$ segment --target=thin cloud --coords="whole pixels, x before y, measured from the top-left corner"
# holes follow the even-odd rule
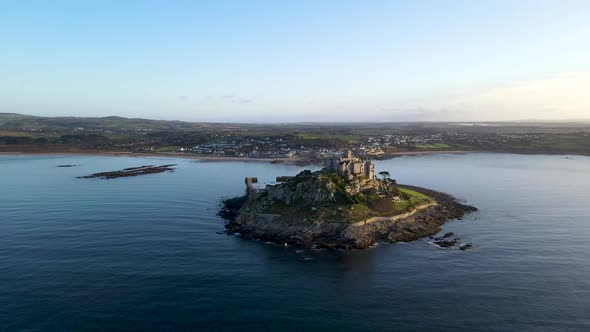
[[[235,104],[246,104],[251,103],[254,101],[252,99],[232,94],[221,95],[220,99],[225,102],[229,102]]]
[[[400,116],[406,116],[413,114],[424,119],[433,121],[448,120],[452,121],[473,120],[509,120],[536,119],[540,120],[588,118],[590,114],[590,99],[588,95],[590,91],[590,72],[580,72],[559,75],[541,79],[517,81],[476,91],[472,91],[437,99],[420,102],[410,102],[399,108],[406,110],[396,114]],[[415,112],[419,109],[425,111]]]

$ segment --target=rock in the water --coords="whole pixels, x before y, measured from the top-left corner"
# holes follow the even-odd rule
[[[448,248],[452,247],[456,244],[458,243],[458,239],[454,238],[456,239],[446,240],[448,239],[442,239],[441,241],[435,242],[435,244],[443,248]]]
[[[473,248],[471,247],[473,247],[471,243],[467,243],[467,244],[462,245],[459,247],[461,251],[462,250],[468,250]]]
[[[125,169],[117,171],[111,171],[96,173],[86,176],[81,176],[77,178],[86,179],[93,178],[112,179],[122,177],[127,177],[158,173],[166,172],[170,172],[174,171],[176,164],[169,164],[167,165],[156,166],[152,165],[146,165],[138,167],[125,168]]]

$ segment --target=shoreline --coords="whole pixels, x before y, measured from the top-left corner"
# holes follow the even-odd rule
[[[187,159],[207,161],[240,161],[267,162],[278,161],[282,163],[301,161],[301,159],[275,158],[261,158],[239,157],[216,156],[176,153],[138,153],[122,151],[121,152],[113,151],[79,151],[81,152],[63,151],[37,152],[4,152],[0,151],[0,156],[55,156],[102,156],[125,157],[157,157],[172,158]]]
[[[137,153],[125,151],[37,151],[33,152],[25,151],[0,151],[0,156],[74,156],[78,155],[83,156],[102,156],[125,157],[156,157],[175,158],[196,160],[216,162],[221,161],[259,162],[273,162],[285,164],[293,164],[304,165],[317,164],[317,160],[298,158],[259,158],[243,157],[217,156],[167,152]],[[448,150],[443,151],[425,151],[397,152],[386,155],[382,158],[378,157],[374,160],[385,160],[403,156],[425,155],[438,154],[464,154],[477,152],[479,151]]]

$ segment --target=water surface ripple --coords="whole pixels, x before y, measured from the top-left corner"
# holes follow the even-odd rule
[[[296,248],[275,246],[223,234],[223,221],[215,215],[221,198],[243,193],[245,176],[258,176],[262,183],[271,183],[276,175],[295,175],[302,167],[241,162],[201,162],[189,160],[171,160],[178,164],[176,172],[110,180],[75,178],[81,175],[148,164],[167,164],[171,159],[91,156],[0,156],[0,330],[183,330],[301,330],[380,331],[405,330],[590,331],[590,158],[576,156],[573,161],[560,156],[531,156],[500,154],[469,154],[408,157],[376,162],[378,170],[387,170],[399,181],[447,192],[478,207],[481,211],[444,226],[475,245],[472,251],[437,249],[424,240],[404,244],[380,245],[370,250],[346,252],[310,251],[296,252]],[[57,168],[61,164],[80,164],[79,168]]]

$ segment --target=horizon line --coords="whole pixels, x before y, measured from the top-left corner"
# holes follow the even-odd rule
[[[303,125],[308,124],[412,124],[427,123],[450,124],[495,124],[518,123],[590,123],[590,118],[568,119],[553,119],[549,120],[533,119],[509,120],[472,120],[450,121],[414,120],[384,121],[289,121],[267,122],[250,122],[240,121],[236,122],[226,121],[196,121],[173,119],[160,119],[136,117],[127,117],[115,115],[101,116],[77,116],[73,115],[63,116],[45,116],[8,112],[0,112],[0,116],[10,116],[8,115],[43,118],[68,118],[91,119],[100,119],[117,118],[127,120],[144,120],[153,121],[176,122],[192,123],[211,124],[239,124],[262,125],[295,125],[299,124]]]

